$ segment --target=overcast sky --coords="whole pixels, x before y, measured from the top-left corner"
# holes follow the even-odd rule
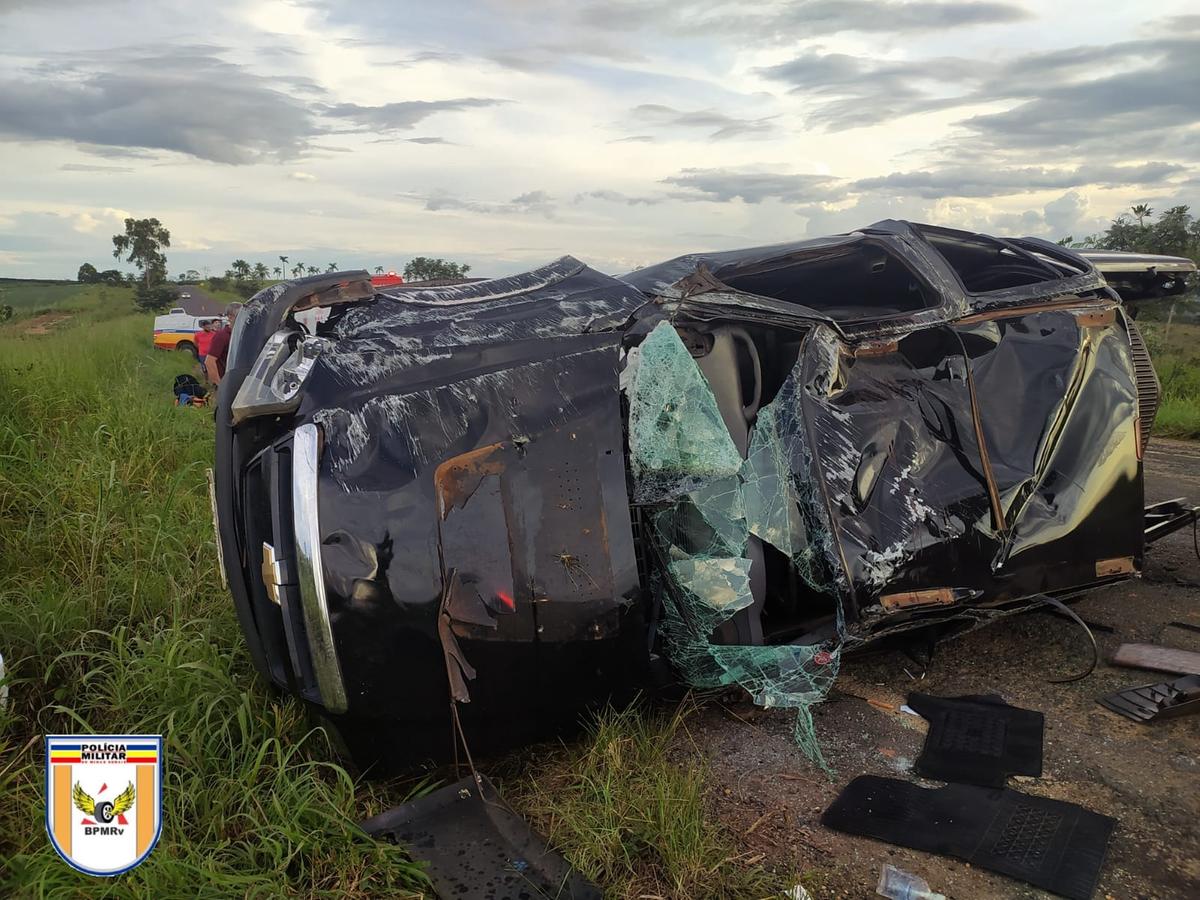
[[[726,248],[850,230],[889,217],[1053,239],[1097,231],[1117,212],[1135,202],[1200,205],[1200,19],[1194,1],[1034,0],[818,0],[737,4],[704,0],[494,0],[405,3],[394,0],[106,0],[0,0],[0,276],[73,277],[81,261],[112,267],[111,238],[125,216],[157,216],[171,230],[170,270],[224,270],[235,257],[275,264],[280,253],[310,264],[399,268],[415,254],[469,261],[477,274],[506,274],[570,253],[614,273],[691,250]]]

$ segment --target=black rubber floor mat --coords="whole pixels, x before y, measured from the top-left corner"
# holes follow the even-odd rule
[[[427,863],[427,872],[440,898],[479,898],[483,900],[601,900],[602,892],[576,872],[562,856],[548,848],[543,840],[505,803],[487,778],[481,776],[482,791],[477,789],[474,779],[470,777],[387,811],[362,823],[367,834],[407,845],[414,859]]]
[[[822,823],[829,828],[923,851],[959,858],[979,867],[1012,877],[1073,900],[1088,900],[1094,891],[1115,820],[1069,803],[1027,795],[1011,790],[955,784],[936,789],[926,789],[904,781],[874,776],[859,776],[853,780],[823,815]]]
[[[1170,682],[1132,687],[1098,698],[1098,702],[1114,712],[1140,722],[1148,722],[1200,712],[1200,675],[1193,674],[1182,677]]]
[[[1044,718],[1042,713],[1010,706],[997,696],[987,695],[946,698],[911,692],[907,704],[931,724],[922,751],[913,768],[916,772],[928,778],[992,787],[1003,787],[1009,775],[1042,775]]]

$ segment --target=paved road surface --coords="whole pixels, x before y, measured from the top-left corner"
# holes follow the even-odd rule
[[[227,302],[213,297],[197,285],[185,285],[180,287],[180,293],[190,293],[190,299],[179,299],[175,305],[182,306],[188,314],[198,316],[222,314]]]

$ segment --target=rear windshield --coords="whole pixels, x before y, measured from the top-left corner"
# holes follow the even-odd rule
[[[922,226],[917,229],[955,271],[966,291],[973,294],[985,293],[1060,279],[1067,274],[1044,259],[1013,248],[1000,241],[980,235]]]
[[[805,306],[842,321],[885,317],[917,312],[937,305],[936,295],[899,259],[882,246],[865,241],[851,245],[806,252],[750,265],[730,266],[717,270],[714,275],[729,287],[745,292]]]

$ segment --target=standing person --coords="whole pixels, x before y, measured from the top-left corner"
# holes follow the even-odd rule
[[[206,356],[206,369],[209,380],[217,387],[225,373],[226,363],[233,326],[242,307],[241,302],[232,302],[226,307],[225,315],[227,322],[224,328],[215,333]]]
[[[195,334],[195,344],[201,377],[207,380],[206,358],[210,351],[210,347],[215,334],[213,327],[213,320],[204,320],[201,324],[201,330]]]

